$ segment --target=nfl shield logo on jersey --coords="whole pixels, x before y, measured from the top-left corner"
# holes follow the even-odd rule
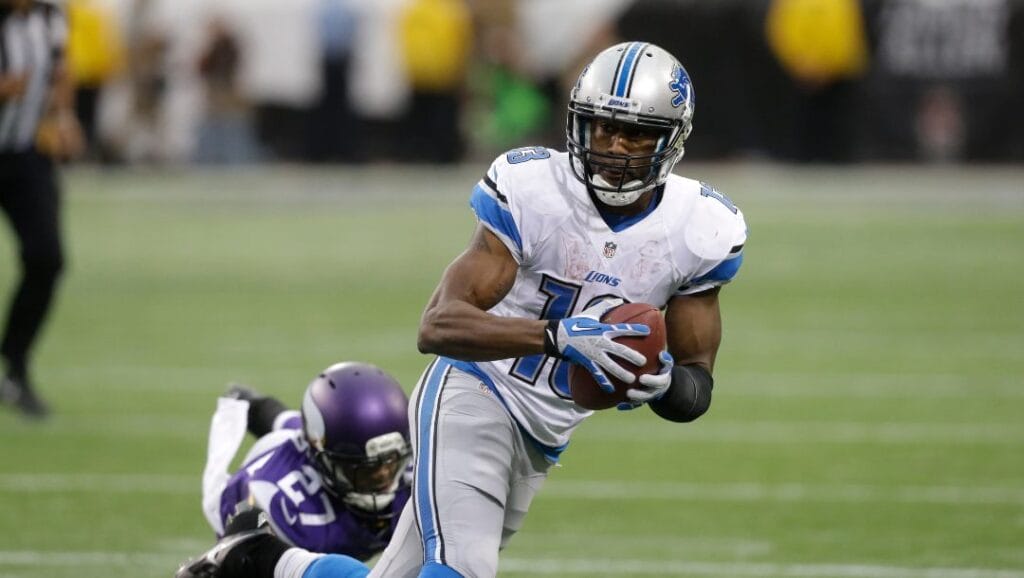
[[[605,242],[603,253],[605,258],[610,258],[614,257],[617,247],[616,243],[612,242]]]

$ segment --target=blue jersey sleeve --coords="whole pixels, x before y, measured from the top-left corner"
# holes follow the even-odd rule
[[[478,220],[493,233],[501,239],[516,260],[521,263],[522,258],[523,244],[519,227],[513,215],[506,195],[500,190],[498,182],[498,166],[500,159],[491,166],[488,172],[477,184],[474,188],[470,200],[470,205],[474,211]]]
[[[692,285],[698,285],[707,284],[720,285],[730,282],[737,274],[743,261],[743,254],[740,249],[734,254],[728,257],[708,272],[694,279],[689,283]]]
[[[703,260],[696,274],[677,289],[677,294],[694,294],[731,282],[737,275],[744,261],[743,251],[747,236],[747,229],[743,214],[729,198],[709,185],[701,182],[701,189],[688,230],[687,244],[691,251]]]

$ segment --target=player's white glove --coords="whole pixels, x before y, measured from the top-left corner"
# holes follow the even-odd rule
[[[672,378],[672,369],[674,365],[674,359],[668,351],[662,351],[659,356],[660,366],[658,373],[641,375],[639,379],[640,387],[632,388],[625,392],[629,402],[623,402],[617,405],[617,410],[631,410],[651,401],[660,399],[670,387]]]
[[[610,357],[614,355],[639,367],[646,363],[646,357],[630,347],[613,341],[615,337],[648,335],[651,329],[643,324],[607,324],[600,322],[600,318],[609,310],[622,304],[623,299],[609,299],[598,303],[583,311],[579,315],[549,322],[545,335],[545,349],[547,354],[569,360],[586,368],[592,375],[602,390],[608,393],[614,392],[615,388],[605,372],[630,385],[636,379],[633,374]]]

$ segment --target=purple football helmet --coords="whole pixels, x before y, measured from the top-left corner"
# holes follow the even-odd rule
[[[341,362],[326,368],[307,388],[302,403],[302,411],[304,432],[326,489],[338,496],[355,512],[377,518],[390,516],[390,506],[402,480],[411,452],[407,411],[408,399],[398,382],[383,370],[371,364],[355,362]]]

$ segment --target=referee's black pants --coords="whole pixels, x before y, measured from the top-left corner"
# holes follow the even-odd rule
[[[60,231],[60,194],[53,164],[50,159],[35,152],[0,153],[0,205],[11,224],[18,242],[21,268],[21,277],[13,292],[8,308],[0,348],[10,373],[25,377],[33,344],[47,316],[64,263]]]

